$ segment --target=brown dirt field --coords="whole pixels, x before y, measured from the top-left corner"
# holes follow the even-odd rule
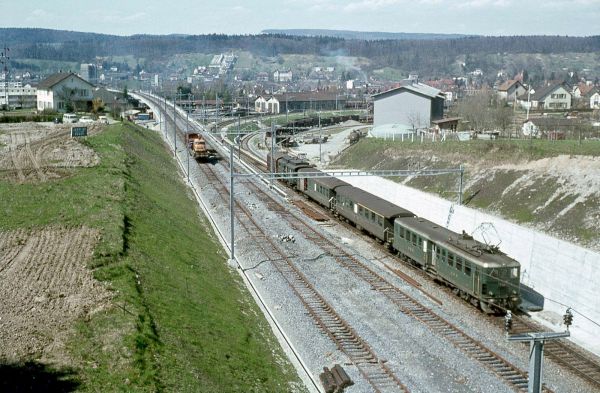
[[[0,125],[0,143],[5,146],[0,146],[0,178],[20,183],[35,182],[44,182],[51,179],[64,177],[68,168],[96,166],[99,162],[99,158],[94,151],[70,137],[70,125],[57,125],[42,123],[21,123],[14,125]],[[88,126],[88,134],[93,135],[101,130],[103,126],[94,124]]]
[[[107,306],[110,296],[105,287],[93,278],[91,270],[86,266],[92,255],[93,249],[99,238],[99,231],[83,227],[71,229],[49,227],[39,230],[30,231],[22,230],[0,232],[0,315],[0,362],[14,362],[26,359],[52,360],[58,362],[68,357],[64,348],[64,343],[76,319],[92,314]]]

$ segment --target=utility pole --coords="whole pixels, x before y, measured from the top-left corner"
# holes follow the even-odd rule
[[[509,335],[512,325],[512,315],[509,310],[505,317],[505,329],[507,333],[507,339],[510,341],[530,342],[528,382],[528,393],[542,393],[543,357],[543,348],[546,341],[569,337],[570,336],[569,327],[572,323],[573,316],[569,307],[563,317],[567,330],[564,332],[533,332],[516,335]]]
[[[3,67],[4,77],[4,83],[5,103],[5,107],[8,112],[10,110],[9,99],[9,64],[10,58],[8,54],[10,50],[5,43],[3,50],[0,54],[0,63]]]
[[[321,114],[319,110],[318,117],[319,136],[319,162],[322,163],[322,137],[321,118]]]
[[[187,178],[188,184],[190,181],[190,177],[189,160],[190,154],[189,149],[187,145],[188,141],[187,143],[189,132],[189,107],[187,112],[186,110],[186,137],[184,141],[186,144],[185,148],[187,155],[186,153],[187,161]],[[189,100],[189,96],[188,94],[188,98]]]
[[[168,142],[167,132],[168,126],[167,107],[167,96],[165,92],[164,103],[164,107],[165,127],[164,132],[165,130],[165,137],[167,140],[167,144]]]
[[[178,154],[177,153],[176,133],[176,127],[177,129],[176,120],[176,101],[179,93],[176,93],[173,103],[173,124],[174,122],[173,130],[173,134],[174,142],[173,140],[174,146],[174,155]]]
[[[464,168],[463,164],[460,164],[460,178],[459,187],[458,204],[461,205],[462,205],[463,199],[463,184],[464,172]]]
[[[271,151],[270,168],[270,172],[272,173],[276,172],[275,170],[274,163],[275,163],[274,159],[275,145],[275,139],[276,137],[275,133],[275,129],[272,119],[271,121]],[[273,185],[273,180],[272,175],[270,181],[269,185],[270,189]]]
[[[237,134],[238,152],[238,158],[241,159],[241,132],[240,128],[241,124],[241,119],[239,114],[238,116]]]
[[[237,264],[235,258],[235,248],[234,244],[235,240],[234,213],[234,161],[233,146],[230,146],[230,255],[231,265],[234,266]]]

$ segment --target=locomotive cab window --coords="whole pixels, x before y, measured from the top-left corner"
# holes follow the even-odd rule
[[[511,269],[510,274],[511,278],[517,278],[518,276],[518,270],[520,270],[516,267],[515,267]]]

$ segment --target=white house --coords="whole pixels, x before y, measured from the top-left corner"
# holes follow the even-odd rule
[[[510,103],[515,102],[517,98],[528,91],[522,84],[519,80],[508,80],[498,87],[497,93],[499,98],[505,100]]]
[[[600,109],[600,89],[596,88],[594,90],[589,92],[590,96],[589,97],[589,104],[591,109]]]
[[[555,84],[538,89],[535,94],[531,95],[531,104],[532,108],[542,109],[559,110],[563,109],[567,110],[571,108],[572,98],[571,92],[561,84]]]
[[[73,73],[57,73],[47,78],[38,85],[37,92],[37,107],[38,111],[49,110],[64,112],[68,110],[87,110],[92,104],[94,86],[77,75]]]
[[[280,71],[278,70],[273,73],[273,78],[274,82],[291,82],[292,80],[293,75],[291,70],[284,71]]]

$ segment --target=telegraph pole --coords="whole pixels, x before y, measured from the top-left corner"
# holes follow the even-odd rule
[[[319,136],[319,162],[322,163],[322,137],[321,118],[321,114],[319,110],[318,117]]]
[[[173,129],[174,145],[174,154],[176,155],[177,150],[176,135],[176,127],[177,129],[176,122],[176,101],[178,96],[178,92],[174,97],[173,106],[173,119],[174,125]]]
[[[5,103],[5,107],[8,112],[10,110],[9,99],[9,64],[10,58],[8,54],[10,50],[5,43],[3,50],[0,54],[0,63],[3,67],[4,77],[4,83]]]
[[[189,132],[189,107],[187,112],[186,110],[186,137],[184,141],[184,143],[186,143],[185,149],[187,154],[186,153],[187,159],[187,178],[189,184],[190,178],[189,159],[190,154],[189,149],[187,145],[187,143]],[[189,94],[188,97],[189,99]]]
[[[165,121],[164,126],[165,126],[164,130],[165,134],[165,138],[167,138],[168,121],[167,114],[167,96],[165,91],[164,104],[164,113]],[[167,141],[168,143],[168,138]]]

